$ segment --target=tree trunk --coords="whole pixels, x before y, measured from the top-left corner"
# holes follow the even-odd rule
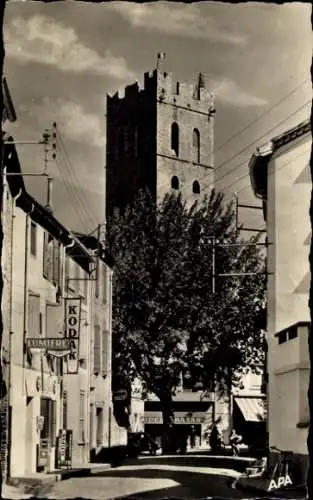
[[[163,422],[163,428],[162,445],[163,453],[171,453],[175,452],[176,448],[175,430],[174,423],[174,416],[172,404],[172,398],[170,395],[161,399],[161,403]]]
[[[5,6],[6,2],[4,0],[0,5],[1,38],[0,43],[0,60],[1,82],[0,105],[1,118],[0,133],[0,138],[1,142],[0,147],[0,163],[1,167],[0,178],[0,248],[1,261],[0,280],[0,352],[2,351],[2,334],[3,330],[2,311],[2,292],[3,286],[2,263],[3,232],[2,221],[2,213],[3,191],[3,177],[2,173],[3,165],[3,151],[2,128],[3,106],[2,80],[3,76],[4,54],[4,49],[3,30]],[[5,391],[3,385],[3,377],[2,360],[0,360],[0,377],[1,391],[0,398],[2,398]],[[0,486],[0,498],[2,498],[2,488],[3,476],[2,463],[1,463]],[[0,442],[2,446],[3,441],[3,437],[6,433],[6,429],[4,429],[1,424],[0,433]],[[1,456],[3,451],[1,448]]]

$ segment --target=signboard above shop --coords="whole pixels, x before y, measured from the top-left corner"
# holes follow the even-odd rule
[[[120,389],[122,390],[114,391],[113,394],[113,401],[123,401],[127,400],[128,396],[128,391],[125,389]]]
[[[69,350],[70,348],[70,339],[66,338],[27,338],[26,341],[27,347],[31,349],[44,349],[56,351]]]

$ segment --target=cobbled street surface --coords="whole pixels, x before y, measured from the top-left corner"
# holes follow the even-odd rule
[[[231,488],[232,481],[241,474],[236,471],[228,468],[214,467],[206,465],[204,458],[195,456],[183,457],[177,456],[173,457],[148,457],[131,464],[123,465],[88,477],[68,479],[54,484],[49,492],[43,492],[42,498],[65,499],[78,497],[82,498],[103,499],[132,498],[147,498],[158,499],[166,497],[201,498],[216,496],[227,498],[244,498],[244,494]]]

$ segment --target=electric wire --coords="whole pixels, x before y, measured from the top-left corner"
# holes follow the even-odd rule
[[[268,114],[277,107],[284,102],[290,97],[296,93],[305,83],[309,82],[309,79],[307,78],[300,84],[289,93],[282,98],[270,107],[268,108],[254,120],[249,123],[248,125],[241,129],[229,138],[224,142],[216,149],[214,150],[214,154],[221,150],[223,147],[231,142],[240,135],[248,130],[254,125],[257,123]]]
[[[97,219],[94,214],[91,214],[90,207],[86,202],[82,194],[78,192],[74,185],[78,183],[78,180],[68,155],[63,141],[59,131],[57,129],[56,138],[56,142],[57,150],[56,161],[58,165],[61,169],[62,174],[64,174],[66,178],[64,185],[69,196],[72,199],[77,211],[77,214],[85,227],[86,223],[87,223],[88,228],[94,226],[94,220]]]
[[[74,191],[74,186],[79,183],[78,179],[76,175],[75,170],[72,165],[71,161],[67,153],[62,137],[58,131],[57,136],[57,142],[60,147],[60,149],[63,159],[64,160],[68,170],[68,174],[71,180],[72,188]],[[85,199],[83,195],[77,190],[76,196],[85,211],[86,216],[91,219],[90,221],[94,219],[94,213],[92,217],[89,212],[90,208]]]

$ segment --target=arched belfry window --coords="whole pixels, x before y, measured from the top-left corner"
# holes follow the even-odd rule
[[[179,154],[179,128],[177,123],[175,122],[173,122],[171,128],[171,148],[175,153],[177,157]]]
[[[171,188],[177,190],[179,190],[179,180],[177,176],[173,176],[171,180]]]
[[[194,194],[200,194],[200,185],[198,181],[194,181],[193,183],[192,190]]]
[[[197,163],[200,163],[200,133],[198,129],[196,127],[193,131],[193,161]]]

